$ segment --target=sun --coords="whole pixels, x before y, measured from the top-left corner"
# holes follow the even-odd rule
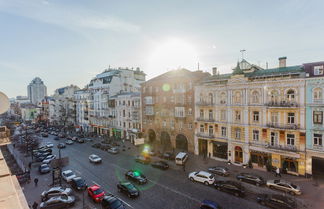
[[[181,68],[186,68],[190,70],[196,69],[198,61],[198,55],[196,50],[193,45],[186,41],[178,38],[171,38],[173,39],[168,39],[164,41],[157,43],[150,54],[148,58],[148,71],[154,71],[153,74],[160,74],[169,70]]]

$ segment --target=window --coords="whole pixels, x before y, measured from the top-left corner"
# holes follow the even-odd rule
[[[287,100],[290,101],[294,101],[295,97],[295,91],[291,89],[287,91]]]
[[[208,97],[209,101],[207,101],[211,104],[213,104],[213,94],[211,93],[209,93]]]
[[[226,110],[221,110],[221,120],[224,121],[226,120]]]
[[[234,96],[234,103],[238,104],[241,103],[241,93],[240,92],[236,92]]]
[[[253,139],[254,141],[258,141],[259,139],[259,130],[253,130]]]
[[[192,115],[192,109],[190,107],[188,110],[188,115]]]
[[[175,117],[185,117],[185,107],[175,107]]]
[[[236,128],[235,131],[235,139],[240,139],[241,134],[241,130],[238,128]]]
[[[200,112],[200,118],[204,118],[204,110],[201,109]]]
[[[271,142],[270,142],[272,146],[279,144],[278,143],[278,133],[276,132],[271,132],[270,136]]]
[[[166,120],[163,120],[162,126],[165,127],[166,127],[167,123]]]
[[[314,102],[316,102],[322,99],[322,89],[318,88],[315,88],[313,91],[313,98]]]
[[[295,135],[293,134],[287,134],[287,145],[295,145],[294,141],[295,143]]]
[[[144,100],[145,104],[153,104],[153,97],[151,96],[146,96],[148,97],[144,97]],[[120,102],[119,100],[119,104],[120,106]]]
[[[209,110],[209,120],[213,120],[213,110]]]
[[[241,115],[240,111],[235,111],[235,121],[240,121],[241,119]]]
[[[254,111],[253,114],[253,121],[255,122],[259,122],[259,112],[258,111]]]
[[[174,128],[174,120],[171,120],[170,123],[170,127],[173,128]]]
[[[259,93],[257,91],[253,91],[252,96],[252,103],[256,103],[254,104],[259,103]]]
[[[200,93],[200,95],[199,99],[200,103],[203,103],[204,99],[204,97],[203,93]]]
[[[279,116],[278,112],[272,112],[271,115],[271,121],[273,124],[277,124],[279,120],[278,117],[279,119],[278,115]]]
[[[209,126],[209,136],[212,136],[213,134],[213,126]]]
[[[188,123],[188,129],[192,129],[192,123]]]
[[[204,131],[204,125],[200,125],[200,132],[203,133]]]
[[[318,66],[314,66],[314,75],[323,75],[324,73],[324,66],[322,65]]]
[[[288,113],[288,122],[287,120],[288,124],[294,124],[295,122],[295,113]]]
[[[323,145],[322,142],[322,134],[314,134],[313,137],[313,144],[318,146],[322,146]]]
[[[277,103],[279,100],[279,94],[277,90],[272,90],[271,93],[271,102]]]
[[[323,112],[321,111],[313,111],[313,123],[316,124],[323,124]]]
[[[226,132],[226,127],[221,127],[221,135],[224,137],[226,137],[227,133]]]
[[[223,91],[220,95],[220,104],[226,104],[226,95]]]

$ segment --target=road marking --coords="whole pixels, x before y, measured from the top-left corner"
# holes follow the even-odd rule
[[[125,204],[129,207],[131,208],[135,208],[133,207],[125,201],[118,197],[117,198],[119,199]],[[115,196],[115,195],[114,194],[114,196]]]
[[[93,183],[101,187],[102,186],[94,181],[92,181]]]

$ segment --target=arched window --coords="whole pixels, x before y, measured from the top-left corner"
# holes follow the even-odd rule
[[[202,103],[204,101],[203,97],[204,97],[203,93],[200,93],[199,101]]]
[[[213,94],[211,93],[209,93],[208,98],[210,104],[213,104]]]
[[[322,100],[322,89],[318,88],[314,88],[316,89],[313,89],[313,99],[315,102],[321,100]]]
[[[294,101],[295,99],[295,91],[291,89],[290,88],[287,92],[287,100],[290,101]]]
[[[241,93],[239,92],[235,92],[234,97],[234,103],[239,104],[237,103],[241,103]]]
[[[220,94],[220,102],[221,104],[225,104],[226,102],[226,94],[227,93],[223,92]]]
[[[257,91],[253,91],[252,94],[252,103],[259,103],[259,92]]]
[[[272,102],[276,103],[279,102],[279,94],[277,90],[272,90],[270,95],[271,99],[271,103]]]

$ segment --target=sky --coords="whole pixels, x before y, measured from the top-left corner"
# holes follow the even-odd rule
[[[0,90],[12,98],[18,95],[27,95],[27,86],[33,78],[40,77],[48,88],[48,95],[52,95],[55,89],[73,84],[82,88],[97,74],[109,67],[140,67],[147,75],[149,79],[173,69],[184,68],[191,70],[200,70],[212,72],[212,67],[217,67],[221,73],[229,73],[242,57],[240,50],[245,49],[243,57],[251,63],[265,67],[267,62],[270,68],[278,66],[278,57],[287,56],[287,65],[299,65],[304,63],[324,60],[324,23],[324,0],[273,0],[269,1],[249,0],[131,0],[0,0]]]

